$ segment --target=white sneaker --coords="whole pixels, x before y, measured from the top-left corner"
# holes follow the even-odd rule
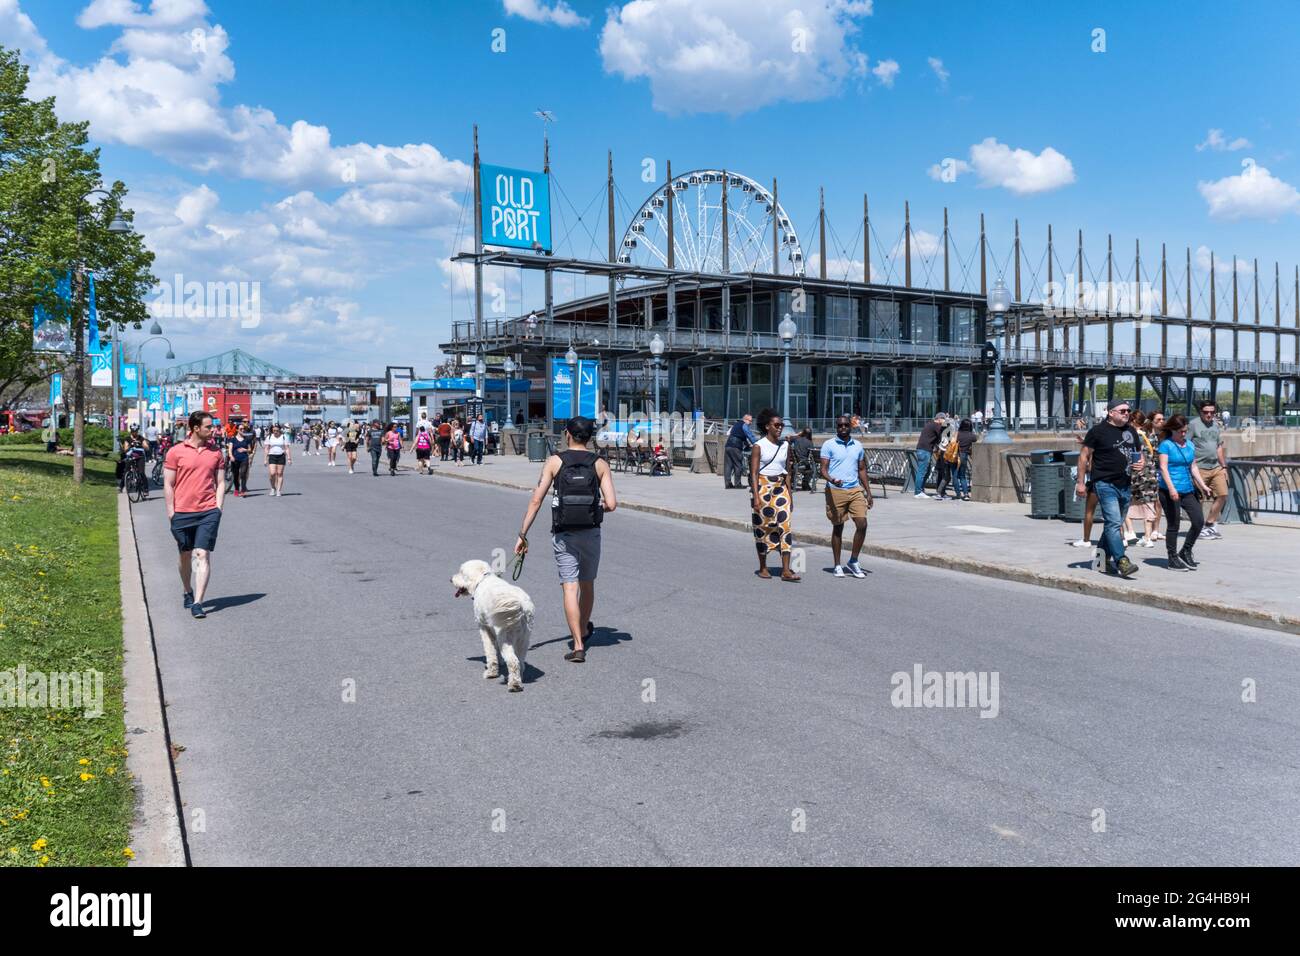
[[[914,498],[919,499],[926,499],[930,498],[930,495],[924,492],[919,492],[914,495]]]
[[[847,569],[855,578],[865,578],[866,576],[865,572],[861,569],[857,561],[851,561],[847,564]]]
[[[1092,546],[1090,541],[1085,539],[1081,539],[1071,543],[1071,546],[1077,548],[1087,548]]]
[[[833,572],[834,576],[838,578],[845,578],[845,572],[843,567],[839,565],[835,565]]]

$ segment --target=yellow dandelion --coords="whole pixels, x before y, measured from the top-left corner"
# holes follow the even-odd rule
[[[48,855],[43,855],[39,860],[40,865],[44,865],[49,862],[50,858]]]
[[[25,819],[28,815],[28,810],[20,810],[14,814],[14,819],[19,820]]]
[[[135,859],[135,854],[133,850],[129,847],[123,849],[123,854],[126,858],[131,859]]]
[[[110,775],[114,775],[117,769],[114,765],[106,768],[106,773]]]
[[[86,758],[80,758],[78,762],[79,764],[84,766],[89,764],[90,760]]]
[[[42,787],[47,788],[51,787],[51,783],[48,777],[42,776],[40,780]]]
[[[44,849],[48,844],[48,839],[41,837],[31,845],[31,850],[38,852]]]
[[[79,775],[82,782],[86,782],[95,778],[94,774],[84,772]]]

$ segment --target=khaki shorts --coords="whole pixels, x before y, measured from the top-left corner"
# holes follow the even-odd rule
[[[834,525],[844,524],[848,519],[867,518],[868,507],[865,494],[861,487],[846,489],[829,486],[825,488],[827,518]]]
[[[1228,493],[1227,479],[1225,469],[1217,465],[1210,468],[1199,468],[1201,475],[1214,498],[1226,497]]]

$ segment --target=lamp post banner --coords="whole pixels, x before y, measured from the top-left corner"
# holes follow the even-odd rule
[[[53,407],[62,403],[62,373],[54,373],[51,379],[49,404]]]
[[[125,363],[122,367],[122,387],[121,394],[123,398],[139,398],[139,388],[140,384],[139,365],[132,363]]]
[[[579,378],[578,389],[577,414],[594,420],[597,416],[600,404],[599,371],[599,360],[580,360],[578,371]]]
[[[573,370],[565,361],[563,357],[551,357],[551,385],[552,407],[551,414],[553,419],[567,419],[573,416]]]
[[[163,391],[162,386],[147,386],[147,401],[148,409],[152,411],[158,411],[162,409],[163,403]]]
[[[33,324],[33,351],[56,352],[70,353],[75,351],[70,320],[52,315],[39,305],[34,309]],[[67,273],[56,281],[54,292],[58,298],[66,302],[71,302],[71,273]]]
[[[535,242],[546,252],[551,252],[551,230],[549,196],[549,178],[548,174],[480,164],[482,241],[484,245],[503,246],[533,250]]]
[[[91,383],[92,387],[109,387],[113,385],[112,362],[113,352],[111,343],[100,344],[99,350],[88,353],[90,357],[92,365]]]

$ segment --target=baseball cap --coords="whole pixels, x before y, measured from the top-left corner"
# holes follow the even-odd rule
[[[1107,410],[1112,410],[1122,405],[1132,405],[1131,400],[1124,398],[1112,398],[1107,405]]]

